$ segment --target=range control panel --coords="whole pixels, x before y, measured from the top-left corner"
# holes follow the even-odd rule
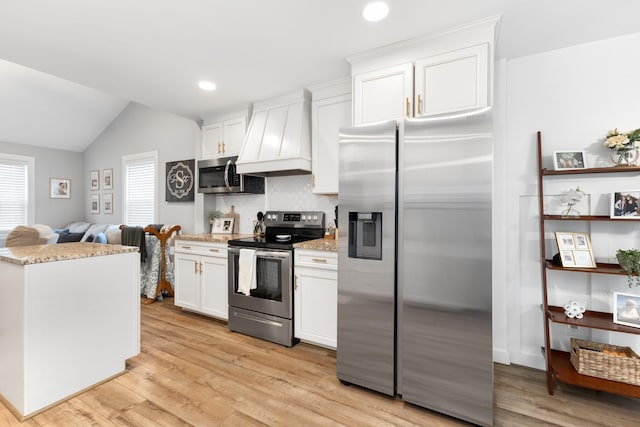
[[[324,212],[318,211],[301,211],[297,212],[287,211],[267,211],[264,217],[265,226],[274,227],[324,227]]]

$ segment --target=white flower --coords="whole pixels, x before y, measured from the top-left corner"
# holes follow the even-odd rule
[[[579,187],[574,188],[576,189],[571,189],[567,191],[563,194],[561,199],[562,203],[566,203],[572,206],[579,202],[583,197],[585,193],[580,190]]]

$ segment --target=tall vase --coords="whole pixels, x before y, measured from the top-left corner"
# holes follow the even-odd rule
[[[625,148],[623,149],[610,149],[610,157],[615,166],[636,166],[639,156],[638,148]]]

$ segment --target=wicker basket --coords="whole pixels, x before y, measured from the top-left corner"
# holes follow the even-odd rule
[[[575,369],[581,374],[636,385],[640,385],[640,357],[628,347],[624,347],[587,341],[571,338],[571,351],[570,360]]]

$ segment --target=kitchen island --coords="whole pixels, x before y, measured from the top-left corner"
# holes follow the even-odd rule
[[[20,419],[24,419],[78,393],[124,372],[127,360],[140,352],[140,305],[139,284],[140,258],[136,247],[91,243],[66,243],[62,244],[0,248],[0,377],[0,398]]]

